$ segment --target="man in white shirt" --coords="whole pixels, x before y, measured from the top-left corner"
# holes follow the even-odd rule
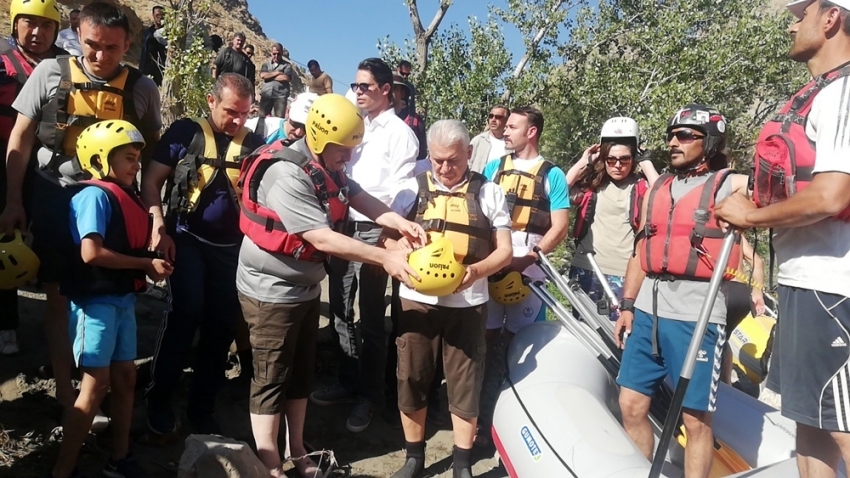
[[[850,190],[850,112],[847,107],[847,97],[850,87],[850,0],[796,0],[786,6],[799,20],[789,28],[792,44],[789,56],[796,61],[805,62],[814,80],[792,98],[775,118],[764,126],[756,147],[754,204],[742,195],[733,195],[717,205],[715,216],[741,228],[773,228],[775,252],[779,260],[780,325],[773,354],[781,362],[779,382],[783,415],[797,421],[796,446],[798,468],[802,477],[835,477],[841,461],[850,463],[850,330]],[[776,169],[783,170],[789,180],[776,187],[769,179]],[[783,149],[766,150],[777,136]],[[786,147],[786,141],[793,145],[787,155],[776,155]],[[773,168],[760,168],[765,161],[773,163]]]
[[[74,56],[82,56],[82,50],[79,41],[78,33],[80,10],[78,9],[73,9],[70,13],[69,17],[70,27],[60,31],[55,42],[56,46],[65,50],[70,54]]]
[[[440,120],[433,124],[427,133],[431,170],[404,182],[392,205],[393,210],[421,224],[432,241],[442,238],[452,241],[454,260],[465,266],[463,279],[455,292],[437,297],[422,294],[402,284],[400,288],[401,308],[398,321],[399,337],[396,342],[398,353],[398,403],[404,432],[407,457],[403,466],[391,478],[415,478],[424,468],[425,427],[428,394],[438,360],[444,364],[454,436],[453,478],[471,478],[471,453],[479,412],[479,400],[484,370],[488,291],[487,277],[510,265],[512,253],[510,228],[511,222],[504,193],[500,187],[480,174],[469,170],[468,161],[471,151],[467,128],[458,120]],[[392,240],[386,246],[392,248]]]
[[[470,169],[477,172],[482,172],[485,166],[489,160],[499,158],[509,152],[506,148],[505,141],[505,131],[509,112],[507,108],[498,104],[492,108],[488,116],[488,129],[471,140],[472,154],[470,161]]]
[[[378,267],[333,257],[330,262],[330,307],[341,348],[338,384],[328,389],[314,392],[309,398],[317,405],[328,405],[356,399],[356,403],[345,426],[352,432],[359,432],[367,428],[375,411],[384,405],[385,397],[385,367],[388,338],[385,330],[387,273]],[[369,58],[359,64],[355,80],[351,87],[355,91],[357,107],[364,113],[365,131],[362,144],[354,149],[346,174],[368,193],[389,206],[400,183],[413,176],[419,145],[414,133],[396,114],[392,105],[393,70],[379,58]],[[352,208],[347,234],[369,245],[377,244],[382,232],[382,228]],[[361,345],[355,333],[355,298],[359,291]]]

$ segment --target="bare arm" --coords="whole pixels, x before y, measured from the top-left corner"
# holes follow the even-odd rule
[[[411,245],[416,244],[424,245],[427,241],[426,235],[423,229],[417,224],[408,221],[398,214],[394,212],[385,204],[373,196],[364,191],[348,199],[351,206],[384,228],[389,228],[399,232],[406,237],[411,240]]]
[[[754,284],[755,284],[753,288],[756,289],[755,285],[763,285],[765,282],[765,275],[764,262],[761,256],[757,255],[752,246],[742,234],[741,237],[741,246],[742,254],[744,259],[752,269],[752,279]]]
[[[153,280],[160,280],[171,275],[173,268],[169,263],[161,259],[134,257],[118,253],[103,246],[103,240],[101,236],[97,234],[90,234],[81,240],[81,256],[84,262],[91,265],[105,268],[116,269],[133,269],[144,270]]]
[[[18,113],[8,144],[6,163],[7,175],[7,203],[22,203],[22,188],[27,166],[33,150],[35,134],[38,122]]]
[[[167,260],[174,262],[175,258],[174,243],[167,234],[163,215],[161,190],[164,184],[173,171],[171,167],[155,161],[151,161],[142,178],[141,189],[142,200],[148,209],[152,217],[152,229],[151,246],[164,253]]]
[[[635,300],[646,277],[646,274],[641,265],[641,256],[645,238],[643,238],[636,242],[635,248],[635,252],[628,262],[622,292],[623,299],[628,299]],[[631,333],[633,319],[634,315],[632,311],[620,310],[620,317],[617,321],[615,328],[615,341],[619,347],[624,347],[624,343],[621,339],[622,332]],[[649,195],[646,195],[643,200],[641,217],[640,230],[644,230],[648,205]]]
[[[803,227],[820,221],[838,214],[850,205],[850,175],[839,172],[826,172],[816,174],[809,185],[787,200],[766,207],[751,210],[746,217],[747,222],[753,227]]]
[[[568,186],[571,187],[576,183],[586,169],[595,159],[600,146],[599,144],[594,144],[585,150],[582,156],[566,173],[566,178]]]
[[[564,239],[567,235],[569,224],[569,209],[561,209],[550,212],[551,223],[551,227],[541,239],[538,246],[543,253],[548,254],[556,248]],[[510,265],[511,270],[522,272],[536,261],[538,257],[535,251],[531,250],[524,256],[513,258]]]
[[[642,173],[645,177],[647,181],[649,189],[653,186],[655,182],[658,178],[660,176],[650,158],[639,162]]]

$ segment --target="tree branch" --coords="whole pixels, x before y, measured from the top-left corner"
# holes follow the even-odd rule
[[[425,32],[426,39],[430,39],[434,34],[439,26],[444,17],[446,12],[453,2],[450,0],[441,0],[440,6],[428,28]],[[415,4],[415,0],[410,0]],[[421,22],[420,27],[421,29]]]
[[[415,36],[418,37],[423,34],[424,30],[418,11],[417,4],[417,0],[407,0],[411,21]]]

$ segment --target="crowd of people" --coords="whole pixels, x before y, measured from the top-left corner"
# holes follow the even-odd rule
[[[655,442],[648,416],[651,396],[668,375],[676,384],[714,268],[726,271],[684,402],[683,421],[687,434],[685,476],[708,477],[713,452],[712,414],[721,373],[726,336],[746,314],[764,312],[764,263],[740,236],[726,265],[716,263],[727,229],[772,228],[779,265],[779,323],[771,374],[783,394],[782,413],[797,422],[797,456],[801,476],[834,476],[842,459],[850,459],[847,377],[850,316],[850,175],[847,95],[850,68],[850,0],[795,0],[787,6],[793,15],[791,58],[807,65],[813,78],[761,131],[751,177],[730,171],[726,148],[730,121],[716,108],[683,100],[664,131],[642,131],[634,119],[616,115],[601,125],[600,137],[567,172],[540,154],[545,113],[531,105],[491,107],[485,130],[471,138],[468,126],[453,118],[425,120],[417,111],[409,61],[392,68],[378,57],[359,62],[346,96],[333,93],[333,82],[311,59],[311,91],[290,99],[292,72],[284,47],[276,43],[260,70],[259,117],[248,123],[256,99],[252,50],[240,33],[216,57],[206,117],[177,120],[163,134],[159,90],[165,47],[159,36],[164,8],[152,9],[153,25],[145,31],[141,70],[123,64],[132,37],[127,16],[113,4],[97,1],[71,13],[71,29],[60,31],[61,15],[55,0],[12,0],[10,42],[1,42],[0,131],[7,155],[0,179],[0,227],[6,246],[0,254],[0,285],[19,285],[34,272],[33,261],[17,262],[29,250],[20,237],[26,231],[39,261],[38,280],[47,296],[45,334],[63,418],[63,442],[50,477],[73,478],[83,440],[98,420],[101,401],[110,392],[111,457],[103,472],[111,478],[146,476],[132,456],[130,438],[136,368],[135,300],[149,280],[166,282],[171,307],[158,334],[145,401],[148,433],[165,437],[181,427],[174,401],[195,335],[199,337],[185,414],[194,433],[219,434],[214,402],[225,381],[229,349],[236,342],[256,451],[272,477],[282,477],[284,459],[293,463],[300,477],[320,476],[303,440],[308,401],[318,406],[352,404],[345,426],[352,433],[364,432],[378,414],[401,425],[406,460],[391,478],[420,477],[425,469],[425,422],[441,404],[435,391],[445,382],[453,435],[452,476],[472,478],[472,448],[487,445],[505,357],[497,344],[547,315],[537,296],[504,292],[524,276],[542,280],[537,254],[553,252],[570,236],[575,248],[569,274],[592,299],[602,298],[602,280],[619,296],[619,308],[610,312],[623,354],[619,383],[623,427],[648,459]],[[314,387],[321,286],[326,277],[338,362],[338,382],[324,390]],[[17,289],[0,289],[0,353],[17,353]],[[666,134],[665,172],[659,173],[643,143],[646,136]],[[277,440],[283,426],[291,456],[282,456]],[[78,391],[71,384],[74,367],[83,373]],[[392,331],[386,326],[388,288]],[[754,280],[740,273],[747,262]]]

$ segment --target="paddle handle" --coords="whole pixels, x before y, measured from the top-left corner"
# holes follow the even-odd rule
[[[615,309],[619,307],[619,300],[611,288],[606,278],[597,262],[595,260],[593,253],[587,253],[586,255],[591,266],[605,293],[608,298],[611,307]]]
[[[649,478],[659,478],[661,473],[665,458],[676,429],[687,389],[693,374],[696,359],[709,323],[711,312],[725,273],[725,268],[737,237],[737,232],[730,229],[724,239],[721,250],[709,283],[708,291],[702,306],[675,391],[672,402],[667,414],[659,443],[651,467]]]

